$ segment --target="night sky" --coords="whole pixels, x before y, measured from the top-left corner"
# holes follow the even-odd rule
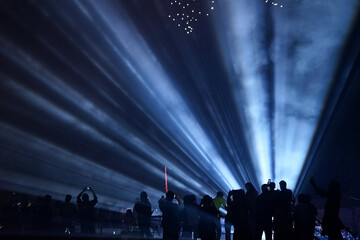
[[[179,0],[31,1],[1,0],[0,8],[0,189],[39,195],[50,194],[56,199],[63,199],[66,194],[76,195],[85,186],[91,186],[98,195],[101,206],[113,208],[131,207],[141,191],[146,190],[154,206],[165,190],[164,168],[167,168],[169,189],[179,193],[214,196],[217,191],[241,188],[249,180],[258,188],[269,179],[276,181],[285,180],[294,192],[311,192],[308,181],[312,174],[323,188],[332,180],[340,181],[344,196],[360,198],[360,37],[360,4],[358,0],[280,0],[276,2],[247,0]]]

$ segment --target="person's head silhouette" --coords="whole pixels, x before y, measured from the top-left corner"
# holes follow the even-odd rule
[[[68,194],[67,194],[65,198],[65,202],[67,203],[71,203],[70,202],[72,198],[72,196]]]
[[[50,203],[52,198],[51,195],[47,194],[46,194],[43,199],[43,201],[45,204],[49,204]]]
[[[174,198],[174,192],[170,191],[169,190],[166,194],[166,199],[171,200],[171,202]]]
[[[88,202],[89,200],[89,195],[86,193],[85,192],[82,196],[82,200],[85,202]]]
[[[263,184],[261,187],[262,193],[268,192],[269,190],[268,189],[268,185],[267,184]]]
[[[247,182],[245,185],[245,187],[247,191],[251,190],[255,190],[255,188],[251,182]]]
[[[221,191],[218,191],[216,196],[220,198],[222,198],[224,195],[225,194]]]
[[[286,189],[287,183],[283,180],[279,182],[280,187],[281,191],[287,190]]]
[[[275,182],[270,182],[269,186],[270,190],[270,191],[274,191],[274,190],[276,186]]]
[[[211,206],[213,202],[212,198],[208,195],[204,195],[202,199],[202,205],[205,207]]]
[[[142,191],[140,195],[140,201],[147,201],[148,200],[148,196],[146,192],[144,191]]]
[[[305,201],[305,194],[299,194],[298,197],[298,202],[300,203],[304,203]]]
[[[245,197],[245,191],[242,189],[238,189],[240,190],[234,190],[233,193],[233,198],[234,202],[238,202],[242,201]]]

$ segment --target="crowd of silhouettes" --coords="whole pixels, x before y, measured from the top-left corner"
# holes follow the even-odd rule
[[[98,201],[95,192],[89,187],[85,187],[78,195],[76,204],[71,202],[72,196],[68,194],[65,197],[64,202],[53,200],[51,195],[47,194],[44,196],[35,198],[29,195],[6,192],[3,193],[7,197],[2,200],[0,219],[0,227],[2,231],[16,233],[23,231],[29,231],[47,233],[61,231],[68,234],[75,232],[75,224],[79,223],[81,233],[95,233],[95,224],[96,220],[95,215],[95,208],[94,208]],[[86,191],[92,192],[93,198],[92,201]]]
[[[198,205],[195,195],[185,195],[182,202],[178,194],[171,191],[166,192],[166,197],[162,196],[158,202],[159,208],[162,212],[161,225],[163,232],[163,239],[185,239],[220,240],[222,234],[221,219],[224,218],[225,240],[244,240],[261,240],[264,233],[266,240],[307,240],[314,239],[314,234],[317,209],[311,202],[311,197],[307,194],[299,194],[296,205],[292,191],[288,189],[285,181],[278,182],[281,189],[277,190],[274,182],[270,182],[262,185],[260,195],[251,182],[246,183],[244,189],[237,189],[229,191],[225,200],[223,191],[219,191],[214,198],[205,194]],[[51,196],[47,194],[43,197],[38,197],[35,201],[29,202],[15,200],[15,195],[10,195],[1,210],[0,221],[1,227],[14,232],[21,230],[31,230],[49,232],[57,227],[66,233],[75,232],[75,224],[80,225],[81,233],[91,234],[95,233],[95,226],[96,220],[95,207],[98,202],[97,195],[90,187],[86,187],[76,196],[77,204],[71,203],[72,195],[66,195],[63,203],[56,201],[56,212]],[[153,210],[147,194],[144,190],[135,202],[133,209],[129,209],[122,215],[121,222],[123,229],[122,234],[130,234],[134,237],[143,238],[152,238],[154,230],[152,223]],[[316,193],[326,198],[326,202],[322,224],[322,233],[328,236],[328,240],[337,240],[342,239],[341,231],[344,227],[339,217],[341,195],[339,182],[330,182],[327,192],[316,185],[315,181],[312,177],[310,182]],[[231,228],[235,229],[232,236]],[[92,194],[91,201],[88,193]]]
[[[221,229],[220,218],[225,218],[225,240],[231,240],[231,228],[233,227],[234,231],[232,238],[234,240],[261,240],[264,233],[266,240],[274,239],[275,240],[313,240],[314,236],[317,211],[316,207],[311,203],[311,196],[307,194],[299,194],[296,205],[292,191],[288,189],[285,181],[279,181],[280,190],[277,190],[274,182],[269,181],[268,183],[262,185],[260,195],[251,182],[245,183],[245,189],[238,189],[229,191],[225,202],[223,191],[219,191],[213,199],[208,195],[204,195],[197,206],[195,195],[185,195],[183,204],[177,195],[177,204],[172,201],[175,195],[172,191],[167,192],[166,197],[159,200],[159,205],[163,215],[163,219],[162,226],[164,230],[163,239],[177,239],[200,238],[204,240],[219,240],[222,234]],[[342,239],[341,231],[344,227],[339,217],[340,202],[341,196],[338,182],[331,182],[328,191],[324,191],[318,187],[312,178],[310,182],[318,194],[327,198],[322,226],[323,230],[322,234],[327,235],[329,240],[337,240]],[[180,231],[182,223],[182,232]]]

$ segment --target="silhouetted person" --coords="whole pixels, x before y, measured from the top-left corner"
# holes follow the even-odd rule
[[[197,226],[199,222],[199,206],[196,205],[196,199],[195,195],[185,195],[183,201],[184,199],[184,207],[182,211],[181,212],[181,219],[183,223],[182,228],[182,238],[189,239],[193,238],[192,237],[192,233],[194,233],[194,238],[196,238],[197,232]]]
[[[32,224],[34,232],[35,231],[40,231],[42,227],[41,226],[41,216],[40,211],[41,213],[42,200],[43,202],[42,197],[37,197],[33,204],[32,209],[33,224]]]
[[[213,200],[215,206],[217,210],[220,210],[221,205],[222,206],[226,209],[226,202],[224,198],[222,197],[224,196],[223,192],[219,191],[216,196]],[[221,236],[221,221],[220,223],[221,212],[219,211],[218,215],[217,213],[216,226],[216,239],[219,240],[220,240]]]
[[[268,188],[270,196],[271,202],[270,202],[272,213],[272,217],[274,217],[276,210],[277,193],[280,191],[276,190],[275,191],[276,184],[274,182],[270,182],[268,186]]]
[[[298,197],[298,204],[294,209],[294,220],[295,224],[294,235],[296,240],[313,240],[314,238],[315,221],[317,213],[316,207],[312,204],[311,203],[311,199],[310,195],[300,194]]]
[[[72,196],[68,194],[65,198],[65,201],[61,207],[60,211],[60,215],[61,217],[63,230],[66,231],[67,228],[70,232],[67,233],[74,233],[75,215],[76,217],[77,212],[76,207],[71,202]]]
[[[314,188],[317,194],[327,198],[326,204],[325,206],[323,219],[322,224],[322,231],[323,235],[328,235],[328,240],[336,240],[343,239],[341,233],[341,229],[345,228],[339,217],[340,205],[341,199],[340,184],[336,181],[331,181],[328,188],[328,191],[323,190],[316,185],[314,178],[311,178],[310,181],[311,184]]]
[[[267,240],[271,240],[272,238],[272,208],[271,195],[268,189],[268,185],[267,184],[263,184],[261,188],[262,192],[257,198],[255,204],[255,216],[256,230],[255,239],[257,240],[261,240],[263,232],[265,232],[265,239]]]
[[[276,202],[276,211],[274,217],[274,240],[288,240],[291,238],[292,232],[292,198],[293,200],[292,192],[291,190],[286,188],[286,182],[282,180],[279,184],[280,186],[280,191],[277,191]]]
[[[47,194],[42,198],[40,209],[39,216],[40,214],[40,222],[41,230],[44,232],[51,232],[52,230],[52,216],[51,197],[52,199],[51,195]]]
[[[144,237],[144,236],[148,237],[152,237],[152,235],[150,231],[151,217],[152,214],[151,205],[148,199],[147,193],[144,190],[140,195],[140,200],[135,203],[134,208],[134,213],[136,213],[138,224],[140,231],[140,237]]]
[[[251,235],[251,239],[254,240],[255,238],[256,227],[255,224],[255,208],[256,198],[258,197],[258,193],[252,183],[248,182],[245,185],[246,191],[246,195],[245,195],[249,205],[249,223]]]
[[[82,192],[79,193],[77,197],[77,202],[79,210],[79,217],[81,225],[81,232],[84,233],[95,233],[95,216],[94,207],[97,203],[98,202],[97,197],[95,193],[91,188],[87,187],[85,187]],[[93,200],[89,201],[89,195],[84,192],[88,190],[91,191],[93,195]]]
[[[163,212],[162,221],[161,225],[163,229],[163,239],[179,239],[180,221],[180,210],[181,212],[183,206],[182,205],[181,201],[178,195],[174,195],[173,191],[168,191],[166,194],[166,198],[162,198],[158,201],[160,210]],[[173,203],[173,202],[174,197],[178,202],[178,204]]]
[[[225,240],[230,240],[231,238],[231,228],[233,224],[232,221],[233,223],[232,218],[233,220],[231,209],[230,210],[229,206],[227,201],[227,205],[226,209],[227,213],[225,216]],[[227,199],[228,201],[229,197],[229,195]],[[231,201],[231,198],[230,199]]]
[[[240,189],[241,190],[233,190],[229,192],[227,200],[228,208],[231,212],[232,218],[232,223],[234,227],[234,231],[233,240],[249,240],[251,239],[249,226],[248,217],[249,206],[247,201],[246,198],[244,190]],[[233,199],[230,198],[233,197]]]
[[[203,240],[215,240],[216,238],[216,224],[215,222],[217,215],[219,212],[215,206],[212,198],[208,195],[204,195],[201,201],[200,206],[200,213],[199,228],[200,238]]]
[[[127,210],[123,218],[124,229],[127,231],[131,231],[130,230],[134,224],[135,222],[135,221],[132,210],[131,209],[127,209]]]

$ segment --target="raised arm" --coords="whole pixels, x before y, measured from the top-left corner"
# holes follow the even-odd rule
[[[81,198],[82,194],[88,189],[85,187],[84,188],[77,196],[77,201],[80,202],[81,202]]]
[[[182,202],[178,194],[175,194],[175,198],[179,204],[180,205],[182,205]]]
[[[317,194],[324,197],[328,197],[328,193],[324,190],[316,185],[315,180],[313,177],[310,180],[310,184],[312,185],[314,189]]]
[[[93,201],[94,205],[98,202],[97,196],[93,190],[92,188],[87,188],[92,192],[93,198],[92,203]]]

